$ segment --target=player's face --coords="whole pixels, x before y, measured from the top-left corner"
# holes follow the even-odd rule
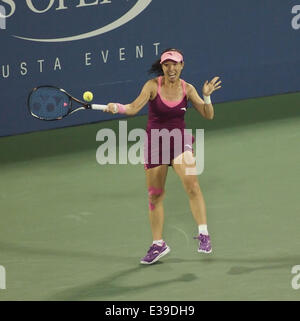
[[[166,79],[167,78],[170,82],[174,82],[179,79],[181,72],[183,68],[184,64],[183,62],[177,62],[170,60],[166,60],[162,65],[163,72]]]

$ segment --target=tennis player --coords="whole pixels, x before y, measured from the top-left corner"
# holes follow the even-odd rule
[[[184,131],[185,127],[184,117],[189,101],[204,118],[212,120],[214,116],[214,109],[210,97],[213,92],[221,87],[219,77],[214,77],[210,82],[206,80],[202,88],[203,100],[199,95],[195,87],[179,78],[184,67],[184,60],[182,52],[176,49],[166,49],[159,58],[152,66],[149,72],[159,76],[146,82],[140,94],[132,103],[125,105],[118,103],[109,103],[107,111],[113,113],[119,113],[129,115],[136,115],[149,101],[149,111],[147,127],[147,144],[145,150],[145,168],[149,202],[149,215],[153,241],[147,253],[141,260],[141,264],[152,264],[171,251],[163,238],[164,212],[163,202],[165,191],[165,184],[169,165],[171,166],[179,177],[188,196],[191,210],[195,221],[198,226],[198,236],[193,238],[199,240],[198,252],[210,253],[212,249],[210,236],[208,232],[207,223],[206,205],[199,185],[197,175],[187,175],[187,168],[195,167],[195,160],[192,147],[193,138],[188,141]],[[180,140],[169,135],[169,148],[166,148],[163,134],[155,144],[152,134],[155,129],[160,131],[169,132],[175,129],[182,134]],[[169,158],[166,162],[163,155],[163,150],[168,150]]]

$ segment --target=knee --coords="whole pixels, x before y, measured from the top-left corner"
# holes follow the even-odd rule
[[[200,187],[198,183],[199,182],[191,182],[186,185],[186,191],[188,195],[189,198],[193,198],[197,197],[202,194],[201,193]]]
[[[164,198],[164,190],[159,188],[149,187],[148,189],[149,207],[150,210],[154,210],[156,205],[162,202]]]

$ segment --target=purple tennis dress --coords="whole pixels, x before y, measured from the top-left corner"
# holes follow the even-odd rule
[[[165,164],[171,165],[172,160],[187,150],[193,151],[192,144],[194,140],[193,136],[185,132],[185,126],[184,117],[187,107],[186,84],[184,80],[181,80],[181,84],[183,89],[183,96],[181,100],[175,101],[167,101],[161,97],[161,83],[162,79],[161,75],[158,79],[158,91],[155,99],[149,102],[149,106],[148,121],[146,131],[147,135],[145,138],[144,154],[145,160],[145,169],[151,168]]]

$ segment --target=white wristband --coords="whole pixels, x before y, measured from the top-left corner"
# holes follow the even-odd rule
[[[206,104],[211,104],[211,100],[210,96],[207,96],[203,95],[205,105]]]

